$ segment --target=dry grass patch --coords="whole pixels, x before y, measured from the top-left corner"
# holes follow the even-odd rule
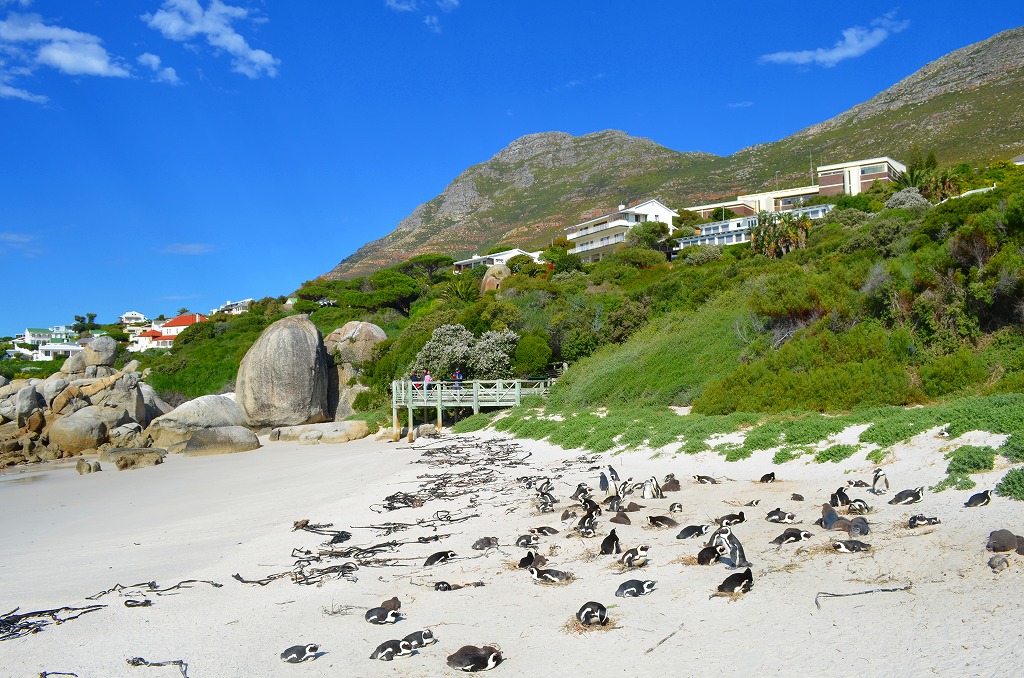
[[[595,624],[588,626],[583,624],[577,619],[573,617],[562,626],[562,632],[568,635],[581,636],[587,635],[588,633],[595,632],[599,633],[618,628],[620,628],[615,618],[609,617],[605,625]]]
[[[711,595],[708,600],[718,597],[727,599],[730,602],[734,602],[742,598],[745,594],[741,592],[719,592],[717,591]]]

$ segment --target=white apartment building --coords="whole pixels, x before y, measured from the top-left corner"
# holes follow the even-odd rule
[[[671,227],[673,218],[679,214],[654,198],[629,206],[619,205],[617,211],[589,219],[572,227],[565,237],[575,245],[567,253],[579,255],[584,263],[593,263],[624,246],[626,233],[637,224],[645,222],[663,222]]]

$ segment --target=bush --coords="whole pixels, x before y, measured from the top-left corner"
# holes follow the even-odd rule
[[[491,422],[496,413],[485,413],[481,412],[456,422],[451,428],[453,433],[467,433],[481,430],[487,427]]]
[[[891,196],[885,203],[885,209],[895,209],[912,208],[922,206],[930,206],[930,202],[920,194],[919,190],[915,187],[909,187],[899,191]]]
[[[987,376],[988,370],[982,361],[966,348],[962,348],[952,355],[940,357],[920,368],[919,373],[922,380],[922,388],[927,395],[934,397],[956,392],[968,386],[978,384],[984,381]]]
[[[514,373],[520,377],[543,374],[552,354],[551,348],[543,337],[531,334],[524,337],[520,340],[515,350],[515,362],[513,366]]]
[[[814,459],[816,463],[833,462],[838,462],[846,459],[850,457],[858,451],[859,446],[837,444],[819,451],[815,455]]]
[[[1024,501],[1024,468],[1015,468],[1007,472],[996,486],[996,493],[1000,496],[1014,499]]]
[[[944,456],[950,460],[947,469],[948,475],[964,475],[993,469],[996,453],[994,448],[986,446],[962,446]]]

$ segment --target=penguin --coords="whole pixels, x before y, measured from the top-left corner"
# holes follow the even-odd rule
[[[581,537],[586,538],[591,538],[596,537],[596,531],[594,528],[587,526],[589,527],[577,527],[576,531]]]
[[[319,645],[315,644],[309,644],[305,645],[298,645],[290,647],[281,653],[281,659],[289,663],[300,663],[308,659],[314,658],[319,650]]]
[[[677,492],[681,490],[681,487],[679,482],[671,472],[665,476],[662,485],[662,492]]]
[[[619,511],[616,515],[609,520],[609,522],[618,524],[629,525],[631,524],[631,520],[625,512]]]
[[[640,505],[634,502],[629,502],[626,506],[622,508],[622,511],[627,512],[636,512],[646,507],[644,505]]]
[[[718,562],[728,551],[726,547],[720,543],[716,545],[704,547],[697,555],[697,561],[698,565],[709,565]]]
[[[646,545],[643,545],[627,550],[620,559],[622,565],[632,568],[644,566],[647,562],[647,555],[650,548]]]
[[[822,505],[822,518],[816,523],[827,530],[831,530],[840,519],[838,514],[834,509],[831,504],[826,503]]]
[[[804,499],[803,495],[797,493],[793,493],[791,496],[791,500],[794,501],[804,501]]]
[[[909,489],[898,492],[887,504],[894,505],[907,505],[920,502],[923,496],[924,486],[913,489]]]
[[[530,528],[529,531],[531,534],[548,536],[558,534],[559,530],[551,527],[545,526],[534,528]]]
[[[847,480],[848,486],[858,488],[866,488],[871,486],[868,483],[862,480],[859,479],[855,480]]]
[[[609,498],[607,507],[610,512],[617,512],[621,510],[621,499],[618,495],[614,495]]]
[[[911,516],[908,521],[908,527],[912,529],[922,525],[931,525],[940,524],[941,520],[936,517],[927,517],[922,514],[916,514],[918,515]]]
[[[498,647],[490,646],[479,647],[467,645],[447,657],[447,665],[453,669],[468,672],[474,672],[490,670],[502,662],[502,656]]]
[[[846,506],[850,503],[850,499],[844,488],[840,487],[832,494],[830,503],[834,507]]]
[[[718,591],[724,593],[744,593],[751,590],[753,583],[752,570],[748,567],[744,572],[732,574],[724,580],[722,584],[718,586]]]
[[[610,465],[608,466],[609,476],[612,481],[618,483],[620,480],[619,476],[614,468]]]
[[[683,506],[680,502],[675,502],[670,505],[669,509],[670,513],[679,513],[683,512]]]
[[[991,490],[986,490],[982,492],[972,495],[964,505],[964,507],[979,507],[984,506],[990,503],[991,496]]]
[[[412,649],[417,649],[436,643],[437,641],[431,630],[427,629],[428,630],[417,631],[406,636],[403,640],[403,642],[408,642]]]
[[[526,569],[530,567],[540,567],[546,564],[546,559],[541,555],[531,550],[519,561],[518,566],[519,569]]]
[[[370,659],[385,661],[392,661],[395,657],[404,656],[410,656],[412,653],[412,646],[408,641],[402,640],[389,640],[380,644],[370,655]]]
[[[656,528],[676,527],[678,526],[678,522],[667,516],[649,516],[648,519],[650,525]]]
[[[852,514],[862,515],[871,512],[871,507],[862,499],[852,499],[847,508],[848,512]]]
[[[572,577],[571,573],[553,569],[540,569],[536,567],[531,567],[527,570],[533,578],[540,582],[549,582],[558,583],[570,581]]]
[[[602,542],[600,552],[603,555],[617,554],[621,552],[619,540],[616,534],[616,530],[612,529],[607,537]]]
[[[654,590],[657,582],[652,580],[641,580],[631,579],[620,584],[615,593],[615,597],[636,597],[646,595]]]
[[[582,606],[576,614],[576,618],[584,625],[589,626],[595,623],[602,625],[606,625],[608,620],[607,609],[604,605],[594,601],[589,601]]]
[[[601,472],[599,478],[599,489],[604,492],[608,492],[610,486],[608,478],[604,472]]]
[[[569,522],[573,520],[578,517],[577,512],[567,509],[562,512],[560,520],[564,523]]]
[[[397,611],[401,609],[401,604],[400,600],[396,597],[392,597],[391,599],[386,600],[381,603],[380,608],[387,610],[393,610]]]
[[[453,590],[452,585],[445,581],[439,581],[441,582],[436,582],[434,587],[436,591],[449,591]]]
[[[759,482],[764,483],[771,483],[775,482],[776,478],[775,472],[771,472],[766,474],[761,477]]]
[[[742,567],[749,567],[751,564],[746,560],[744,551],[741,543],[729,527],[720,527],[712,537],[707,546],[721,545],[727,550],[731,568]]]
[[[454,551],[441,551],[443,552],[438,552],[431,555],[424,561],[424,566],[431,566],[446,562],[457,555]]]
[[[787,528],[783,533],[770,542],[780,546],[784,544],[794,543],[805,540],[809,540],[813,535],[807,531],[802,531],[797,528]]]
[[[515,543],[517,547],[523,547],[523,548],[535,545],[539,543],[539,537],[534,534],[526,534],[518,537]]]
[[[711,527],[705,524],[706,525],[691,525],[686,527],[677,535],[677,539],[687,539],[705,535]]]
[[[483,537],[474,542],[471,548],[475,550],[485,550],[499,546],[497,537]]]
[[[623,497],[633,492],[633,488],[631,484],[632,479],[631,477],[623,481],[617,486],[616,491],[618,495]]]
[[[696,482],[700,484],[719,484],[717,480],[712,477],[703,475],[694,475],[693,477]]]
[[[596,523],[595,514],[591,512],[588,512],[579,520],[576,526],[576,530],[579,531],[585,529],[596,530]]]
[[[602,515],[602,510],[599,504],[595,503],[589,496],[584,498],[580,501],[583,507],[588,513],[599,516]]]
[[[882,494],[889,489],[889,482],[885,473],[881,468],[876,468],[873,473],[873,477],[871,487],[871,491],[875,494]]]
[[[746,507],[755,507],[760,503],[760,499],[754,499],[743,505]]]
[[[367,622],[379,625],[398,622],[400,616],[400,612],[396,610],[389,610],[381,607],[369,609],[364,616]]]
[[[570,499],[574,501],[582,501],[585,497],[589,497],[590,491],[589,487],[586,483],[582,482],[577,485],[577,486],[574,492],[570,495]]]
[[[652,476],[644,483],[644,499],[664,499],[664,495],[663,490],[656,477]]]
[[[795,514],[782,511],[780,508],[776,508],[776,509],[768,513],[766,517],[766,521],[776,523],[780,523],[791,524],[795,522]]]
[[[858,537],[867,535],[870,531],[869,524],[865,518],[858,516],[852,520],[846,528],[850,535]]]
[[[729,514],[718,519],[718,524],[722,527],[726,527],[745,522],[744,512],[741,511],[737,514]]]
[[[854,540],[837,540],[832,543],[833,548],[838,552],[843,553],[847,553],[866,552],[870,550],[870,545],[860,541]]]

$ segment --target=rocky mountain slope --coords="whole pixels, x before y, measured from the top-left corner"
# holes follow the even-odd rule
[[[1024,151],[1024,26],[945,55],[859,106],[779,141],[748,147],[728,157],[673,151],[650,140],[611,130],[575,137],[558,131],[522,136],[487,161],[465,170],[437,197],[415,209],[391,234],[365,245],[324,276],[333,279],[358,277],[418,254],[437,251],[463,257],[499,246],[541,248],[593,210],[610,210],[620,202],[655,197],[672,206],[686,206],[768,187],[780,170],[783,186],[806,184],[808,156],[825,163],[884,154],[904,158],[914,145],[935,151],[941,163],[975,162],[1012,157]]]

